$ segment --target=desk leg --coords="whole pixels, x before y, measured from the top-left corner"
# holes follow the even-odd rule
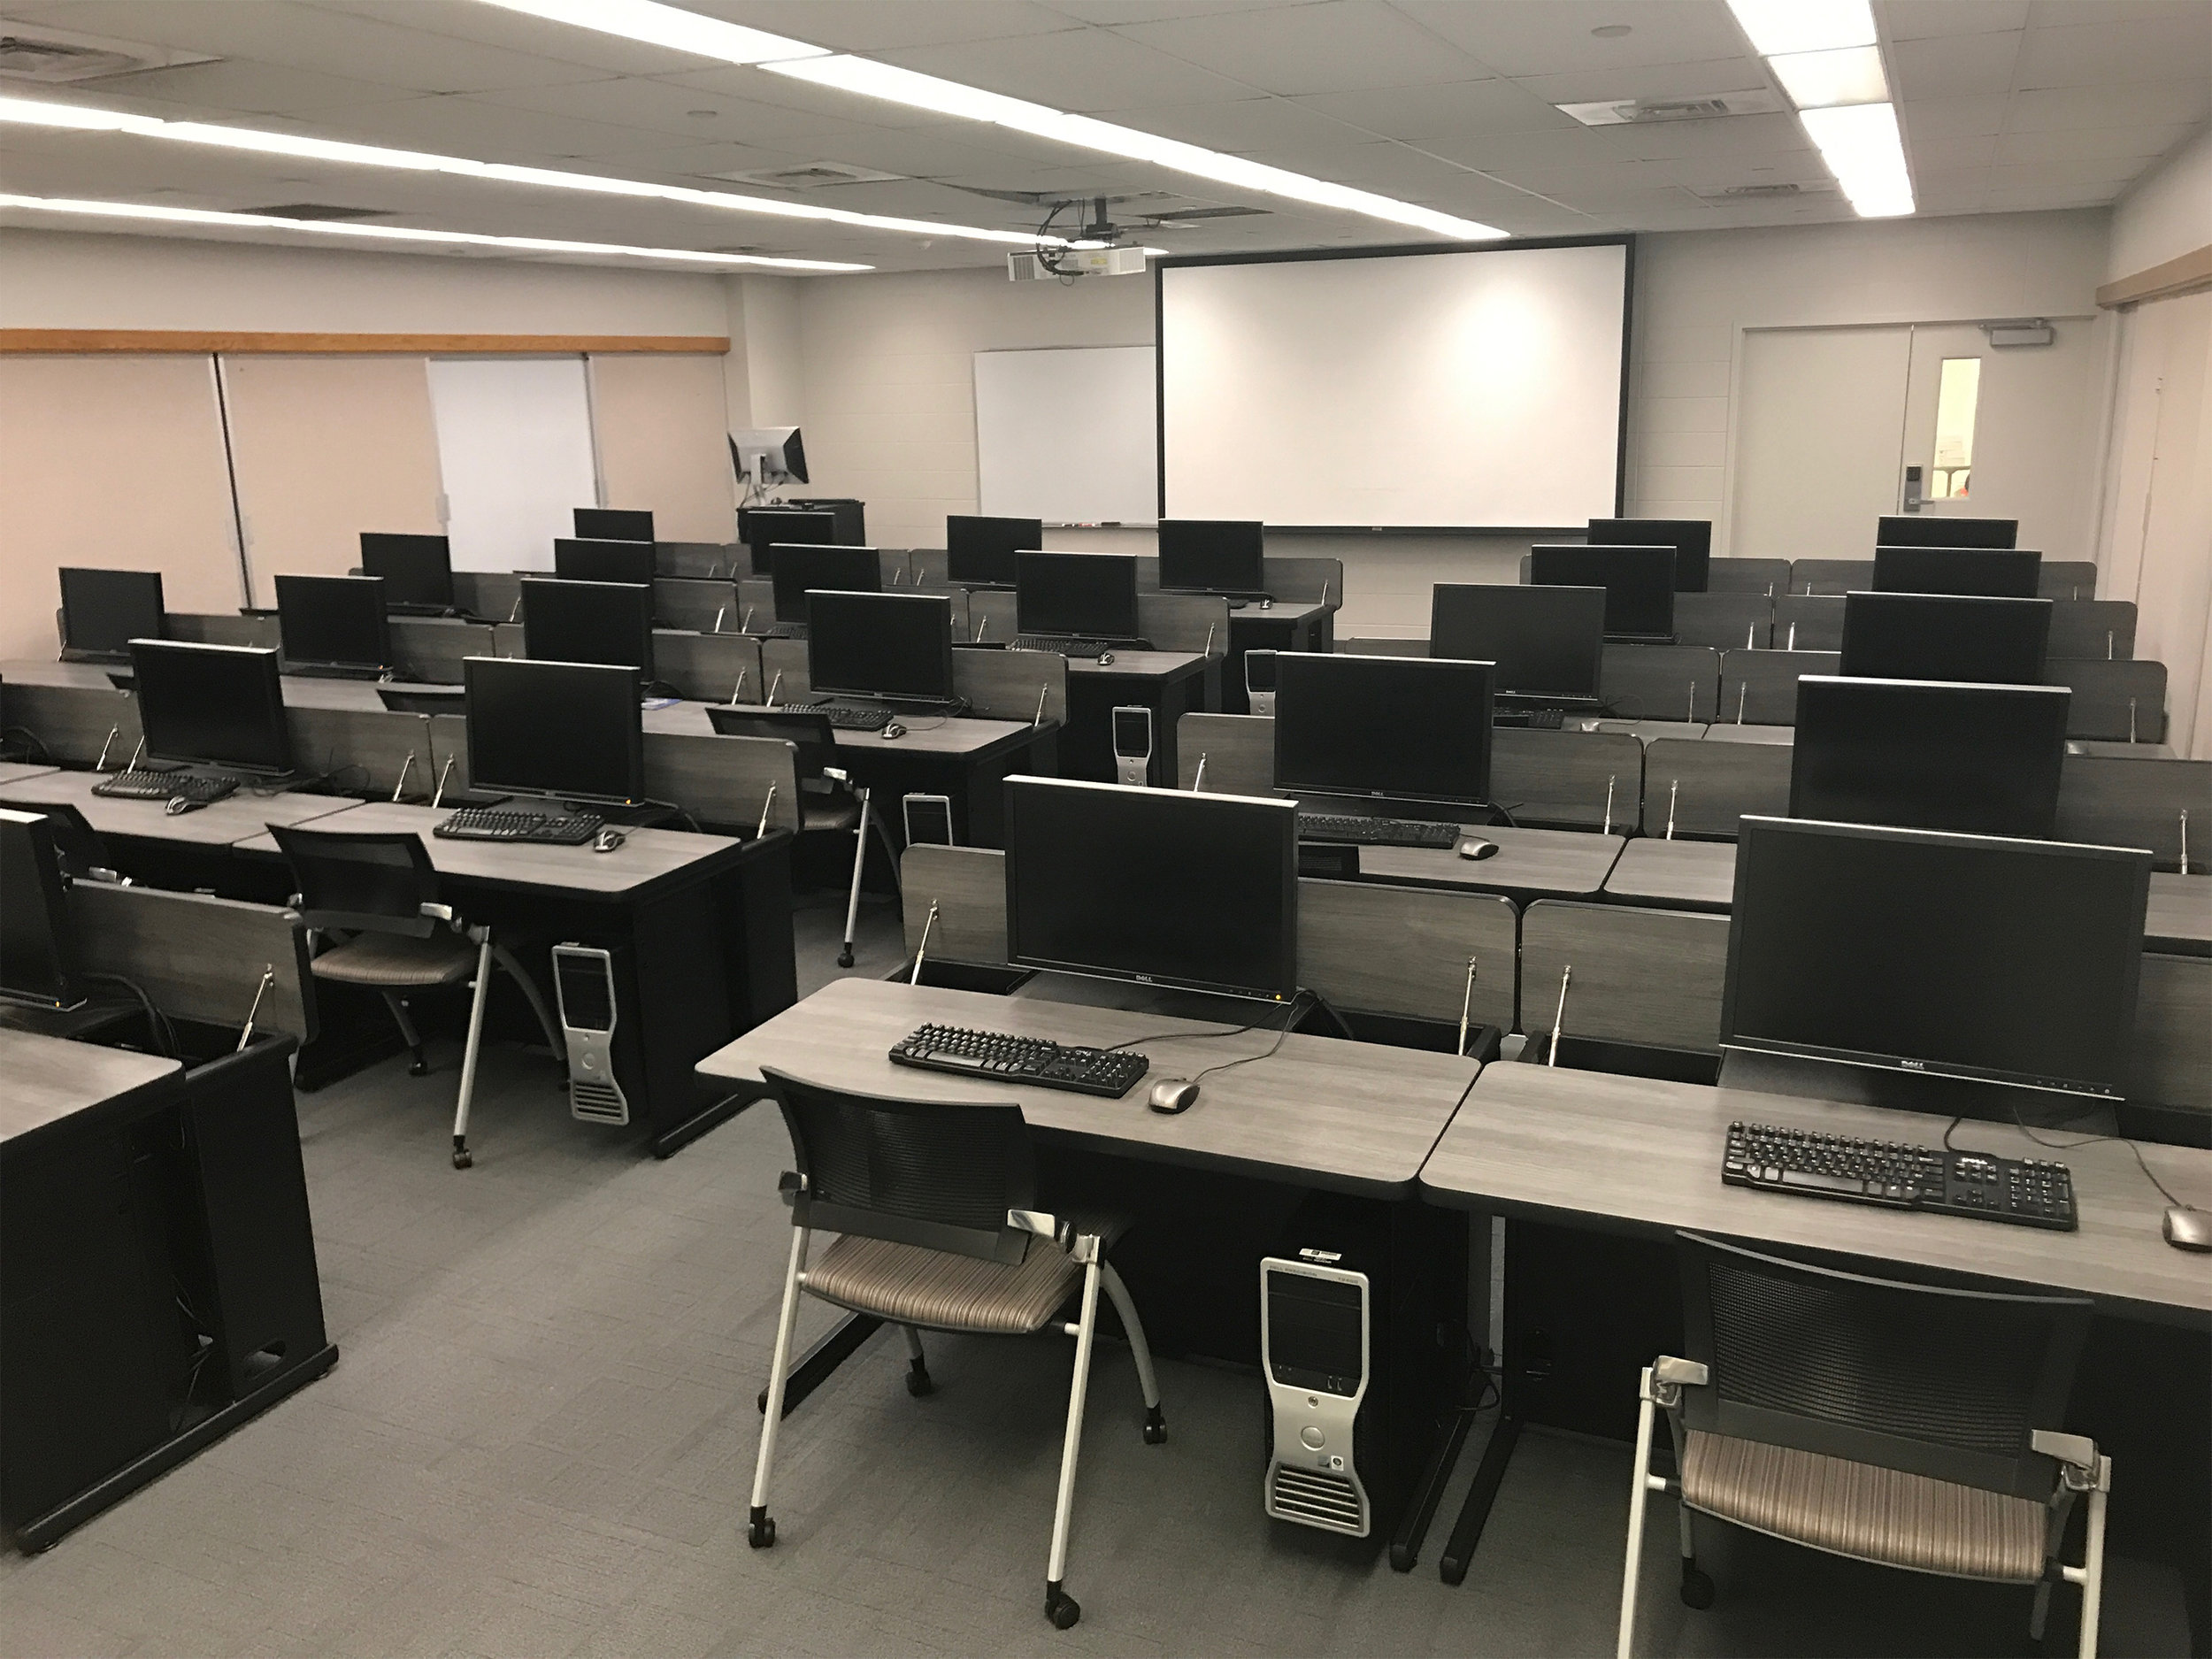
[[[787,1417],[884,1323],[874,1316],[849,1313],[820,1339],[791,1368],[786,1384],[782,1416]],[[757,1398],[757,1409],[764,1416],[767,1407],[767,1392],[764,1386]]]
[[[1502,1409],[1471,1487],[1440,1561],[1440,1576],[1444,1583],[1455,1586],[1463,1582],[1513,1453],[1522,1422],[1515,1412],[1509,1375],[1501,1377]]]
[[[1474,1412],[1463,1409],[1455,1413],[1450,1426],[1431,1453],[1407,1511],[1390,1543],[1390,1564],[1396,1572],[1409,1572],[1417,1563],[1419,1553],[1470,1430]]]

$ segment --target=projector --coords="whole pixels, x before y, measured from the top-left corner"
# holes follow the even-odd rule
[[[1010,281],[1053,280],[1062,277],[1141,275],[1147,270],[1147,260],[1144,250],[1138,248],[1062,249],[1052,254],[1052,265],[1048,266],[1043,257],[1034,252],[1018,252],[1008,255],[1009,276]]]

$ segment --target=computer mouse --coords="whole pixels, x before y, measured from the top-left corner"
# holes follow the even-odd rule
[[[1483,860],[1495,856],[1501,849],[1495,842],[1475,837],[1465,837],[1457,841],[1456,849],[1459,857],[1472,860]]]
[[[2162,1236],[2169,1244],[2177,1248],[2198,1252],[2212,1252],[2212,1212],[2185,1206],[2175,1206],[2165,1210],[2162,1227]]]
[[[1110,651],[1102,651],[1095,660],[1101,665],[1110,665],[1116,660],[1114,653]]]
[[[592,850],[596,854],[610,854],[623,847],[626,841],[626,837],[621,831],[610,827],[603,827],[596,833],[592,843]]]
[[[1166,1115],[1179,1114],[1186,1110],[1195,1102],[1200,1091],[1200,1085],[1193,1079],[1170,1078],[1159,1080],[1150,1089],[1148,1102],[1151,1111]]]
[[[170,797],[165,804],[165,813],[172,817],[183,815],[196,810],[204,803],[193,801],[184,795]]]
[[[1273,608],[1274,602],[1271,598],[1263,598],[1259,602],[1259,605],[1262,610],[1270,610]]]
[[[891,721],[882,728],[880,735],[884,741],[894,741],[908,734],[908,728],[895,721]]]

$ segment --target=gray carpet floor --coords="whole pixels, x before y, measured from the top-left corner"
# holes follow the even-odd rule
[[[1472,1467],[1479,1427],[1422,1565],[1401,1577],[1377,1554],[1262,1517],[1256,1378],[1219,1368],[1163,1363],[1169,1443],[1141,1443],[1141,1400],[1125,1348],[1100,1345],[1068,1581],[1085,1617],[1064,1634],[1042,1618],[1041,1586],[1071,1345],[1064,1339],[932,1340],[934,1397],[910,1399],[896,1333],[880,1333],[788,1422],[776,1494],[779,1546],[752,1552],[742,1533],[788,1225],[773,1189],[788,1143],[772,1112],[751,1111],[664,1163],[569,1118],[549,1062],[512,1048],[488,1052],[472,1133],[476,1167],[457,1174],[445,1156],[457,1062],[449,1046],[424,1080],[392,1060],[300,1101],[327,1320],[343,1356],[334,1372],[37,1557],[0,1559],[0,1653],[15,1655],[508,1655],[1599,1654],[1611,1651],[1626,1508],[1626,1448],[1539,1433],[1524,1439],[1466,1583],[1443,1586],[1432,1558]],[[1703,1551],[1721,1590],[1714,1610],[1691,1614],[1675,1598],[1671,1508],[1659,1504],[1651,1532],[1640,1652],[1686,1655],[2012,1654],[2024,1642],[2025,1595],[1876,1571],[1712,1528]],[[2180,1653],[2186,1640],[2170,1573],[2116,1562],[2104,1626],[2108,1654]],[[803,993],[831,978],[842,902],[810,898],[798,920]],[[869,902],[857,972],[882,974],[901,953],[889,903]],[[818,1306],[803,1315],[803,1339],[830,1323]]]

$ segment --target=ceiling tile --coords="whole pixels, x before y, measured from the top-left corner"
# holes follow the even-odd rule
[[[688,9],[710,12],[728,20],[840,50],[879,54],[901,49],[1052,33],[1077,27],[1066,14],[1022,0],[688,0]]]
[[[746,102],[656,80],[623,76],[555,88],[531,88],[480,94],[471,101],[484,105],[623,127],[700,142],[773,144],[858,130],[856,121]],[[694,117],[694,110],[710,112]]]
[[[2132,160],[2142,164],[2162,156],[2193,132],[2189,125],[2165,126],[2078,129],[2047,132],[2007,134],[1994,140],[1996,162],[2026,164],[2109,160]]]
[[[1483,78],[1483,66],[1378,0],[1319,0],[1315,4],[1128,26],[1118,34],[1248,85],[1288,96],[1470,81]]]
[[[1488,173],[1525,166],[1603,165],[1617,158],[1617,154],[1595,131],[1571,122],[1567,128],[1537,133],[1496,134],[1427,142],[1418,146],[1447,158]]]
[[[1615,158],[1640,160],[1723,157],[1740,158],[1771,152],[1790,153],[1810,149],[1810,140],[1793,114],[1773,113],[1694,120],[1658,121],[1588,129]]]
[[[375,81],[246,60],[230,59],[102,78],[96,89],[105,102],[111,95],[150,96],[206,110],[311,116],[327,110],[419,97],[423,94]]]
[[[1992,134],[1945,138],[1923,138],[1909,130],[1907,135],[1908,155],[1916,180],[1925,172],[1960,168],[1986,169],[1995,159],[1998,139]]]
[[[1899,85],[1893,89],[1906,101],[2005,93],[2010,91],[2023,34],[2014,31],[1898,42],[1891,47],[1889,56]]]
[[[1050,9],[1083,22],[1109,27],[1268,9],[1280,5],[1283,0],[1040,0]]]
[[[2202,16],[2205,0],[2033,0],[2030,21],[2034,27],[2061,27],[2093,23],[2122,23]]]
[[[1884,38],[1894,42],[2021,29],[2027,25],[2030,12],[2029,0],[1883,0],[1878,7]]]
[[[509,58],[554,62],[595,71],[602,75],[666,73],[705,66],[710,60],[599,31],[562,24],[474,0],[281,0],[287,10],[297,8],[417,31],[467,65],[474,83],[485,87],[541,84],[536,77],[482,79],[480,65],[494,68]],[[192,11],[210,0],[136,0],[170,9]],[[221,0],[225,4],[266,4],[268,0]]]
[[[1233,99],[1257,95],[1250,86],[1223,77],[1110,31],[1084,28],[1051,35],[1030,36],[961,45],[911,49],[877,54],[887,61],[971,85],[1081,112]]]
[[[1374,134],[1413,142],[1469,138],[1482,134],[1580,128],[1579,125],[1542,99],[1510,81],[1488,80],[1411,88],[1314,95],[1296,100],[1302,107]]]
[[[1612,100],[1693,97],[1748,89],[1768,89],[1770,84],[1762,62],[1747,51],[1742,55],[1726,58],[1602,72],[1583,71],[1554,75],[1516,79],[1515,85],[1545,102],[1555,104]]]
[[[2003,128],[2008,132],[2045,131],[2145,124],[2199,124],[2212,113],[2212,85],[2200,81],[2170,80],[2124,86],[2023,90],[2012,98]]]
[[[2142,172],[2147,157],[2074,161],[2047,161],[2029,165],[1999,163],[1990,169],[1993,189],[2015,189],[2043,187],[2085,188],[2109,187],[2116,192]]]
[[[1261,154],[1277,165],[1296,165],[1283,158],[1289,155],[1323,153],[1351,148],[1377,136],[1319,113],[1299,102],[1276,96],[1240,97],[1229,101],[1098,111],[1102,118],[1174,139],[1229,152]]]
[[[423,99],[408,104],[375,105],[337,111],[300,130],[481,159],[557,166],[565,161],[605,157],[667,148],[667,136],[638,128],[498,105],[457,97]]]
[[[2002,94],[1905,101],[1899,106],[1909,147],[1917,137],[1938,139],[1993,134],[2004,129],[2009,98]]]
[[[1631,68],[1725,58],[1743,53],[1746,44],[1725,9],[1709,0],[1580,0],[1571,4],[1530,4],[1527,0],[1391,0],[1395,9],[1459,48],[1501,76],[1523,76]],[[1628,34],[1599,39],[1593,29],[1625,26]]]
[[[2176,79],[2203,81],[2212,78],[2212,5],[2203,5],[2189,15],[2124,23],[2105,23],[2028,30],[2021,53],[2016,84],[2024,89],[2117,84]]]

